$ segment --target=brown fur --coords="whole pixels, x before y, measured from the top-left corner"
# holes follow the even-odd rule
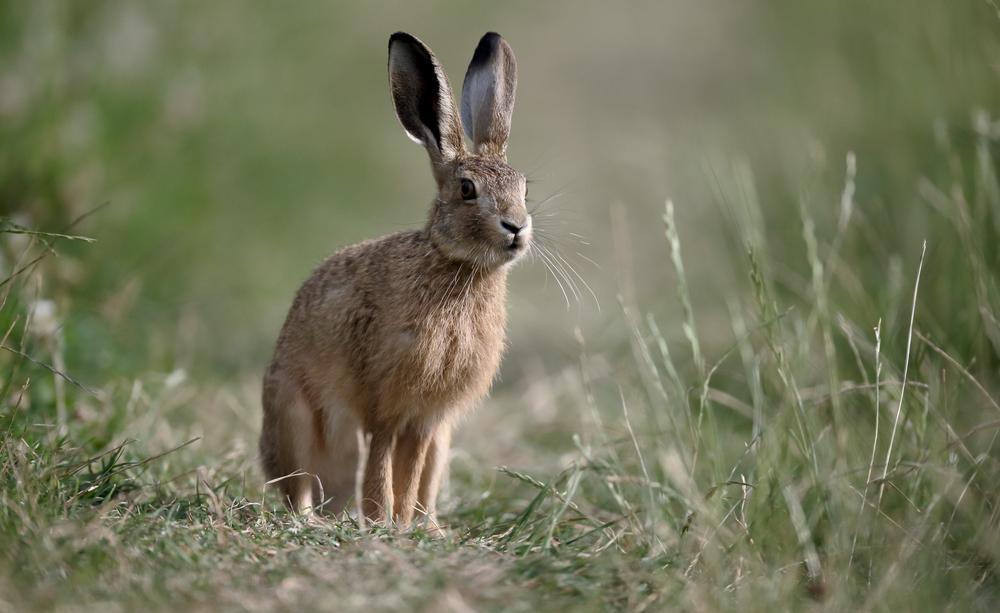
[[[461,124],[446,78],[429,49],[413,37],[399,32],[390,39],[390,81],[396,109],[405,130],[427,147],[439,191],[423,230],[397,233],[344,248],[320,265],[298,291],[281,332],[263,384],[263,425],[260,443],[263,467],[269,479],[275,480],[290,507],[301,512],[318,506],[339,513],[354,495],[358,452],[356,431],[360,429],[371,437],[362,485],[364,514],[371,519],[409,524],[416,510],[433,519],[454,420],[485,397],[497,372],[504,346],[506,282],[509,266],[525,252],[530,240],[530,219],[524,207],[525,177],[507,165],[504,157],[517,71],[509,47],[494,33],[484,37],[468,72],[486,82],[494,72],[503,83],[494,99],[489,88],[464,92],[463,106],[485,109],[489,116],[476,116],[477,134],[502,135],[502,141],[475,142],[477,154],[465,151]],[[474,182],[477,197],[463,200],[462,179]]]

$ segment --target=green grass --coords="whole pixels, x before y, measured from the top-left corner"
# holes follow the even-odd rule
[[[427,168],[383,110],[382,34],[403,25],[426,35],[454,75],[469,49],[444,34],[485,30],[477,17],[457,16],[448,21],[399,8],[382,17],[340,6],[303,3],[299,11],[152,8],[132,14],[113,1],[75,9],[54,2],[0,4],[0,83],[27,83],[28,105],[0,98],[0,281],[0,610],[187,609],[208,610],[995,610],[1000,595],[1000,232],[998,18],[990,3],[767,3],[747,14],[685,5],[614,12],[598,7],[525,17],[489,15],[515,44],[524,72],[515,134],[522,167],[551,138],[582,178],[539,212],[555,243],[598,294],[564,310],[561,291],[542,266],[519,266],[511,290],[511,348],[495,391],[459,431],[443,501],[447,536],[360,530],[352,520],[306,520],[287,513],[256,467],[260,374],[290,294],[311,263],[334,245],[420,221],[411,201]],[[564,179],[558,160],[533,173],[542,200]],[[351,117],[337,93],[346,83],[370,111]],[[658,81],[652,69],[667,60],[678,81]],[[609,97],[607,91],[633,88],[654,97]],[[139,44],[151,23],[159,25],[150,51]],[[592,238],[585,250],[570,231]],[[582,46],[580,31],[600,42]]]
[[[665,337],[642,305],[624,304],[620,316],[630,329],[633,360],[613,364],[589,351],[582,334],[578,365],[547,382],[559,422],[570,423],[553,446],[518,442],[518,464],[489,475],[485,466],[454,470],[447,539],[434,540],[421,533],[361,532],[352,521],[308,521],[286,514],[273,495],[263,493],[248,431],[244,447],[223,452],[170,423],[172,412],[209,400],[182,378],[140,378],[128,389],[104,388],[91,394],[16,356],[11,357],[0,461],[0,538],[3,542],[4,600],[15,608],[50,608],[115,601],[126,607],[368,608],[664,608],[728,609],[808,606],[988,610],[997,603],[999,551],[996,436],[998,429],[995,265],[990,232],[973,236],[1000,216],[990,136],[981,135],[983,145],[954,159],[979,167],[971,183],[917,181],[930,203],[957,223],[940,223],[928,237],[927,253],[906,253],[895,297],[888,282],[867,294],[901,309],[867,321],[848,319],[866,306],[835,302],[852,267],[864,264],[837,247],[855,241],[857,197],[852,170],[840,198],[843,223],[820,239],[807,207],[802,208],[802,294],[782,286],[760,240],[767,228],[734,228],[746,246],[746,282],[723,297],[732,308],[733,346],[716,354],[701,353],[696,308],[685,288],[682,236],[668,204],[665,228],[684,306],[679,336]],[[42,359],[53,336],[23,318],[31,274],[10,278],[6,312],[14,315],[5,345]],[[969,282],[965,308],[944,313],[932,311],[942,284],[940,253],[960,241],[966,256],[949,269]],[[513,412],[525,400],[509,392],[488,401],[490,413]],[[252,423],[257,410],[251,397],[231,400],[240,423]],[[729,204],[735,217],[758,218],[752,195]],[[53,407],[58,393],[75,412],[61,425]],[[41,251],[44,235],[32,235],[25,257]],[[947,331],[966,332],[957,353]],[[698,356],[682,367],[671,354],[683,352]]]

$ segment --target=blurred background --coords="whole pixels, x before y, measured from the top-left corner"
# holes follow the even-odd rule
[[[393,30],[411,31],[431,46],[458,87],[479,36],[491,29],[504,34],[519,58],[519,82],[509,160],[532,178],[531,195],[563,255],[596,294],[579,285],[579,300],[537,261],[517,267],[510,292],[510,350],[496,394],[523,397],[534,383],[578,366],[576,328],[613,377],[617,357],[629,354],[629,332],[621,305],[640,305],[660,322],[668,339],[683,339],[681,306],[662,219],[666,199],[674,201],[691,294],[706,355],[717,354],[731,344],[732,291],[748,287],[743,239],[733,233],[753,213],[781,292],[801,293],[808,283],[800,210],[808,210],[822,242],[835,235],[849,151],[856,155],[859,230],[847,242],[861,268],[846,267],[842,308],[867,327],[886,315],[898,335],[903,262],[908,280],[922,240],[941,219],[917,197],[917,175],[938,172],[950,146],[974,147],[977,111],[1000,105],[997,8],[984,0],[697,2],[516,2],[477,5],[455,2],[356,4],[329,2],[38,2],[4,2],[0,11],[0,213],[22,225],[56,231],[91,211],[72,231],[95,238],[96,243],[63,242],[34,292],[53,303],[63,324],[68,369],[95,385],[149,373],[181,373],[208,389],[238,389],[240,438],[252,447],[258,381],[294,291],[316,263],[342,245],[422,224],[434,190],[425,153],[406,139],[390,108],[385,65],[387,37]],[[230,413],[210,402],[195,408],[194,429]],[[962,255],[960,245],[938,245],[936,261]],[[944,307],[959,298],[940,288],[927,298]],[[8,247],[3,266],[12,268],[18,251]],[[676,362],[691,363],[682,341]]]
[[[564,254],[599,295],[600,311],[589,293],[567,311],[562,293],[540,264],[518,268],[511,291],[511,377],[535,358],[560,365],[573,351],[572,327],[580,325],[602,342],[616,343],[617,293],[673,315],[676,304],[660,219],[666,198],[675,201],[700,318],[729,317],[722,299],[733,275],[727,234],[720,228],[719,191],[736,165],[753,171],[767,225],[778,237],[800,234],[798,215],[770,203],[808,199],[810,186],[791,185],[789,177],[834,185],[843,181],[847,151],[857,152],[859,185],[887,200],[865,211],[868,220],[899,232],[877,232],[885,254],[915,253],[927,215],[906,194],[935,137],[971,141],[973,112],[997,105],[997,19],[989,4],[982,1],[778,2],[641,2],[613,8],[601,2],[510,3],[470,7],[463,3],[387,3],[383,8],[331,2],[253,3],[5,2],[0,22],[0,213],[51,231],[106,202],[83,226],[94,245],[68,245],[61,261],[68,284],[50,288],[74,296],[68,343],[87,354],[75,367],[91,375],[132,372],[138,363],[197,370],[200,379],[262,369],[294,290],[323,257],[349,242],[422,225],[434,189],[424,152],[407,141],[393,115],[386,84],[386,39],[398,28],[415,33],[433,48],[458,87],[479,36],[496,29],[508,39],[519,57],[519,85],[509,160],[532,177],[532,197],[563,234]],[[809,202],[821,228],[836,221],[838,202]]]
[[[1000,583],[1000,427],[1000,178],[1000,7],[995,0],[723,0],[386,3],[0,0],[0,606],[71,610],[101,600],[126,608],[308,609],[351,602],[358,609],[439,610],[544,610],[524,602],[530,595],[558,610],[809,608],[824,596],[831,610],[996,610]],[[518,55],[519,83],[508,158],[532,180],[529,200],[562,270],[526,260],[511,274],[508,353],[492,395],[458,432],[444,514],[459,539],[439,542],[355,530],[349,521],[306,524],[264,494],[257,459],[260,380],[294,291],[323,258],[346,244],[422,225],[435,190],[425,152],[406,138],[392,111],[386,73],[388,36],[399,29],[414,33],[432,48],[457,87],[481,35],[498,30]]]

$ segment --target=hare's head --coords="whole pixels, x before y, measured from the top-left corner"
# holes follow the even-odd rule
[[[487,33],[478,44],[464,80],[460,112],[456,107],[447,78],[431,50],[414,36],[399,32],[390,36],[388,70],[395,111],[407,134],[428,151],[439,192],[430,212],[429,230],[434,244],[449,257],[487,268],[494,268],[514,261],[526,251],[530,243],[532,222],[525,206],[526,184],[524,176],[506,163],[506,151],[516,87],[516,61],[510,46],[497,33]],[[465,147],[462,124],[472,144],[471,151]]]

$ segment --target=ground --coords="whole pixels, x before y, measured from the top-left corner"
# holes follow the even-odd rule
[[[680,0],[612,9],[599,4],[505,5],[471,15],[445,3],[433,15],[399,5],[383,11],[321,3],[234,10],[220,3],[142,6],[108,0],[83,7],[44,1],[0,4],[0,610],[768,610],[995,610],[1000,599],[1000,450],[1000,236],[998,14],[992,2],[764,2],[741,8]],[[309,519],[289,514],[262,478],[257,461],[260,379],[293,290],[324,255],[345,244],[420,224],[433,192],[425,158],[394,123],[384,80],[384,39],[405,26],[436,50],[456,84],[481,32],[499,29],[518,54],[520,82],[509,160],[528,174],[536,228],[548,252],[511,273],[509,349],[493,392],[459,429],[443,499],[444,539],[414,530],[360,529],[350,517]]]

